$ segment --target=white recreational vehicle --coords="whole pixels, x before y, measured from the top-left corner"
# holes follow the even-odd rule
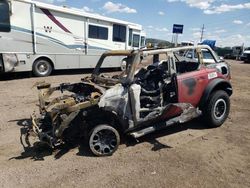
[[[110,18],[95,14],[88,13],[69,8],[61,7],[29,0],[0,0],[0,72],[11,72],[32,71],[37,76],[46,76],[50,74],[53,69],[66,69],[89,68],[93,68],[102,53],[108,50],[120,50],[142,48],[145,44],[145,34],[143,33],[141,25]],[[117,57],[105,63],[105,67],[123,67],[125,62]]]

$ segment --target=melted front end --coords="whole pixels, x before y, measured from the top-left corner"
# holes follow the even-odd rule
[[[37,87],[39,91],[39,107],[40,113],[39,115],[33,114],[32,117],[32,130],[39,138],[39,140],[48,144],[53,147],[59,143],[61,143],[70,138],[66,138],[65,132],[69,132],[68,129],[73,126],[77,126],[79,125],[74,125],[74,121],[77,117],[80,112],[84,110],[97,105],[102,95],[105,91],[103,88],[97,86],[92,83],[84,82],[72,84],[61,84],[57,87],[52,87],[46,83],[38,84]],[[74,128],[73,130],[78,130]]]

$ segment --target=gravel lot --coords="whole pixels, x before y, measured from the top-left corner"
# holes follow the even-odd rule
[[[31,89],[35,82],[45,80],[54,84],[65,82],[78,82],[83,76],[79,70],[69,74],[61,72],[47,78],[29,78],[24,74],[19,75],[14,79],[8,79],[11,75],[0,78],[0,176],[0,187],[98,187],[219,187],[250,187],[250,73],[250,64],[233,61],[229,61],[232,69],[232,81],[234,93],[231,99],[231,110],[230,117],[222,127],[214,129],[208,129],[200,122],[194,121],[184,125],[171,127],[163,131],[142,138],[138,143],[132,140],[121,145],[116,153],[112,157],[99,158],[90,156],[83,147],[68,150],[64,148],[54,152],[48,151],[39,152],[31,149],[24,151],[20,141],[20,132],[23,128],[22,123],[29,119],[30,114],[37,109],[37,89]]]

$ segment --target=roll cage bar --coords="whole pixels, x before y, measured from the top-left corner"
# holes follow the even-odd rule
[[[151,55],[155,55],[166,54],[171,64],[175,64],[175,52],[188,50],[192,50],[192,49],[196,50],[198,58],[198,60],[200,64],[204,64],[202,52],[202,49],[206,49],[210,51],[216,62],[219,62],[217,56],[213,50],[207,45],[199,45],[195,46],[189,46],[173,48],[161,49],[154,49],[134,50],[118,50],[110,51],[103,53],[98,62],[92,74],[92,78],[97,79],[107,79],[99,76],[101,72],[100,71],[100,70],[105,58],[111,56],[123,56],[126,58],[128,66],[127,67],[127,77],[121,82],[124,83],[131,83],[133,80],[137,65],[139,64],[142,58],[142,57],[146,57]],[[176,72],[176,69],[174,65],[173,66],[171,65],[170,73],[172,73]],[[109,78],[108,80],[111,81],[118,82],[116,79]]]

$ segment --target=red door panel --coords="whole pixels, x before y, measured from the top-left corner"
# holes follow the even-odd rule
[[[178,99],[180,103],[190,103],[194,106],[196,107],[197,106],[204,91],[204,90],[208,83],[208,79],[206,69],[202,69],[198,71],[187,72],[177,76],[178,88]]]

